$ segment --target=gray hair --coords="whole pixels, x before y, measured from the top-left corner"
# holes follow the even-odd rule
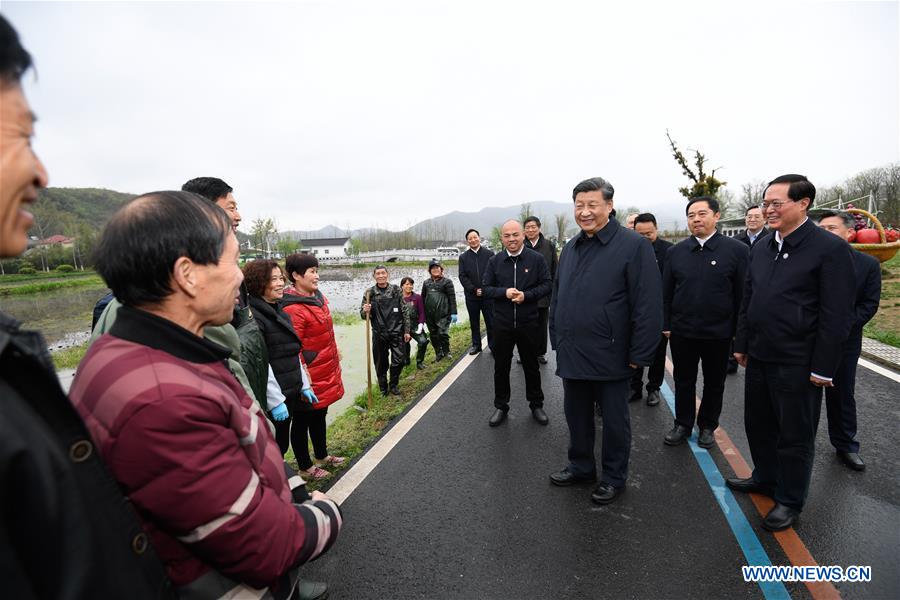
[[[608,202],[612,201],[614,194],[614,187],[607,181],[600,177],[594,177],[581,182],[574,188],[572,197],[574,202],[577,195],[581,193],[596,191],[600,191],[604,199]]]

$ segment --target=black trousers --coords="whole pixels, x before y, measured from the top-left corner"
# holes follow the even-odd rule
[[[309,469],[313,464],[308,451],[308,440],[312,441],[315,457],[320,460],[328,456],[326,440],[326,422],[327,408],[304,411],[298,410],[287,420],[274,422],[276,433],[276,439],[283,456],[287,451],[289,442],[300,467],[303,471]]]
[[[390,371],[390,385],[397,385],[404,360],[404,352],[402,336],[392,337],[383,337],[373,332],[372,347],[373,358],[380,389],[384,391],[388,385],[388,371]]]
[[[481,338],[480,319],[483,314],[488,342],[488,348],[493,348],[492,324],[493,312],[493,304],[492,300],[482,297],[471,297],[467,295],[465,300],[469,321],[472,339],[472,347],[480,350],[482,345]]]
[[[435,319],[426,314],[426,324],[436,356],[442,356],[450,353],[449,334],[449,330],[451,323],[449,315]]]
[[[802,510],[807,496],[813,467],[816,434],[821,406],[821,390],[809,381],[810,374],[809,365],[787,365],[757,360],[750,356],[745,375],[745,427],[754,466],[753,479],[760,484],[775,489],[774,500],[798,511]]]
[[[612,381],[596,381],[563,379],[564,395],[564,408],[570,436],[568,455],[569,463],[568,470],[580,477],[589,477],[596,474],[596,462],[594,456],[595,434],[595,404],[599,404],[602,411],[601,471],[601,481],[616,487],[623,487],[627,478],[631,441],[630,417],[626,394],[629,383],[628,379]]]
[[[544,398],[541,386],[541,381],[536,349],[539,323],[536,322],[515,328],[495,328],[493,333],[494,381],[495,398],[494,407],[508,412],[511,392],[510,383],[510,371],[514,347],[518,348],[526,383],[526,395],[530,408],[542,407]]]
[[[429,341],[429,339],[427,335],[423,333],[419,334],[414,333],[410,336],[417,342],[417,353],[416,360],[417,364],[424,362],[426,352]],[[410,364],[411,341],[404,344],[404,364]]]
[[[722,408],[724,390],[727,373],[727,361],[731,346],[731,339],[712,340],[689,338],[671,333],[671,343],[675,389],[675,403],[676,423],[690,429],[694,427],[696,411],[696,423],[700,429],[717,429]],[[695,403],[698,362],[702,362],[703,380],[703,390],[700,408],[697,412]]]
[[[855,439],[857,431],[857,420],[855,396],[855,384],[857,365],[860,353],[856,351],[843,354],[841,361],[833,378],[833,387],[825,388],[825,395],[829,437],[832,445],[836,450],[854,453],[859,452],[860,445]]]
[[[549,331],[549,307],[538,307],[539,329],[538,341],[536,349],[538,356],[544,356],[547,352],[547,346]]]
[[[662,335],[655,355],[654,360],[648,371],[648,382],[646,388],[648,392],[660,389],[664,378],[666,355],[669,340],[666,336]],[[637,393],[641,392],[644,368],[638,366],[631,380],[631,390]]]

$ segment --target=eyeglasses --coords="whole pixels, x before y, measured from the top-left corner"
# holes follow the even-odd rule
[[[789,200],[785,201],[762,202],[758,206],[761,210],[765,212],[769,207],[773,207],[777,210],[779,210],[788,202],[796,202],[790,198]]]

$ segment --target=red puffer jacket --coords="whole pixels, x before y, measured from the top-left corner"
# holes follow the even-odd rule
[[[281,305],[283,310],[291,319],[295,331],[302,343],[303,348],[301,356],[308,369],[314,391],[319,400],[316,409],[324,408],[343,397],[344,391],[337,345],[334,333],[333,323],[327,300],[317,289],[313,296],[285,294]]]

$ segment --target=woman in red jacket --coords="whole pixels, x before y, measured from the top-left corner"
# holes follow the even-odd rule
[[[329,475],[323,466],[339,465],[346,459],[328,454],[326,439],[326,421],[327,407],[344,396],[338,350],[335,338],[333,323],[327,300],[318,289],[318,261],[315,256],[307,254],[293,254],[286,258],[286,273],[292,285],[286,292],[281,303],[282,309],[290,318],[295,331],[303,346],[301,357],[308,370],[313,390],[319,401],[314,410],[304,413],[304,422],[295,422],[294,426],[306,427],[314,448],[315,462],[311,459],[307,450],[294,448],[300,469],[308,476],[318,479]]]

